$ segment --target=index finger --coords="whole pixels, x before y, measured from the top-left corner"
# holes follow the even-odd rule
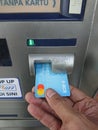
[[[61,121],[51,114],[45,111],[41,108],[33,104],[29,104],[28,108],[28,112],[37,119],[43,124],[47,127],[51,129],[51,130],[55,130],[59,129],[61,125]]]
[[[77,88],[72,86],[70,86],[71,90],[71,94],[70,98],[73,102],[77,102],[82,100],[88,97],[86,94]]]

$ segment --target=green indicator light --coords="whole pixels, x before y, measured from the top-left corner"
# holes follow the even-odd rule
[[[34,40],[30,39],[27,41],[27,45],[30,46],[34,46],[35,44]]]

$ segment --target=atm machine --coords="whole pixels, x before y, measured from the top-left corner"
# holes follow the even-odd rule
[[[85,82],[82,77],[84,75],[82,74],[86,57],[87,51],[88,46],[90,41],[91,33],[93,27],[94,21],[97,5],[97,0],[1,0],[0,3],[0,130],[25,130],[29,128],[31,130],[33,129],[36,130],[40,129],[45,130],[47,129],[38,121],[35,118],[31,117],[27,111],[27,104],[24,97],[27,92],[31,90],[35,83],[34,64],[36,62],[51,62],[54,72],[59,70],[60,71],[66,71],[68,74],[69,83],[77,87],[82,89],[81,81]],[[86,91],[86,83],[82,90]]]

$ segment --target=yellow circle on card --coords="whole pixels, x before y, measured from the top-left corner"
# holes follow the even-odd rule
[[[44,89],[41,88],[37,90],[37,94],[40,96],[44,94]]]

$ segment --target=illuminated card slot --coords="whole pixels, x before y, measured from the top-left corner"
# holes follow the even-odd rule
[[[46,46],[44,47],[49,46],[75,46],[77,41],[78,40],[74,38],[72,39],[27,39],[27,46],[31,47],[38,46]]]

